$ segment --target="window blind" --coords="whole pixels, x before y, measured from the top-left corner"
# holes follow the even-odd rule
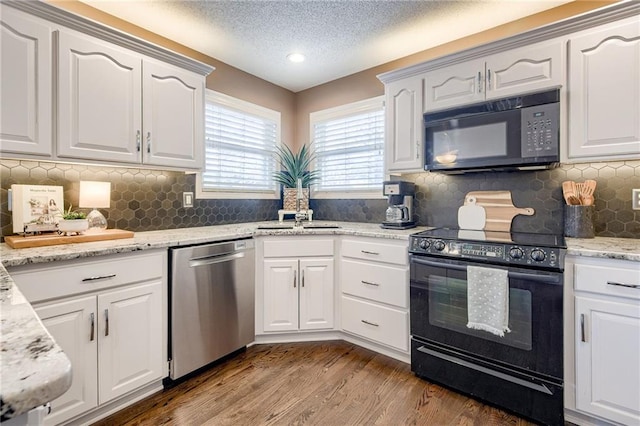
[[[276,185],[272,177],[276,169],[275,147],[278,142],[278,123],[260,116],[226,107],[207,100],[205,107],[205,170],[202,175],[203,190],[226,191],[272,192],[277,190]]]
[[[315,191],[331,191],[338,192],[379,190],[384,177],[384,109],[380,102],[375,108],[365,111],[315,122],[313,130],[316,159],[316,168],[319,172],[320,177],[315,187]]]

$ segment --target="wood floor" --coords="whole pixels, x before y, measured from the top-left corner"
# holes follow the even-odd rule
[[[408,365],[343,341],[256,345],[200,374],[146,399],[101,421],[96,425],[347,425],[513,425],[524,426],[532,423],[415,377]]]

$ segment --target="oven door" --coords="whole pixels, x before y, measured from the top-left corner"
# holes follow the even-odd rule
[[[467,265],[490,267],[495,266],[469,261],[411,255],[410,310],[411,334],[414,338],[466,355],[508,368],[513,368],[542,377],[563,379],[563,280],[562,273],[509,267],[494,267],[508,270],[508,326],[510,330],[501,337],[492,333],[467,327],[468,320],[467,309]]]

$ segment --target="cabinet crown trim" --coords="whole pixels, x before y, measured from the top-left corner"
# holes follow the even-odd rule
[[[42,1],[3,0],[2,4],[6,5],[54,23],[86,34],[153,58],[205,76],[211,73],[215,67],[195,60],[116,29],[61,9]]]
[[[640,2],[633,1],[619,3],[555,22],[502,39],[429,60],[403,68],[379,74],[377,78],[385,84],[424,73],[431,70],[448,66],[475,59],[484,58],[493,54],[539,42],[543,42],[551,39],[619,20],[640,14]]]

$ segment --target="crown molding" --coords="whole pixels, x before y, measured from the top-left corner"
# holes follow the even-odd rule
[[[492,54],[564,36],[573,33],[626,18],[640,15],[640,1],[629,0],[562,20],[506,38],[423,62],[400,69],[387,72],[377,75],[377,78],[385,84],[424,73],[431,70],[475,59],[483,58]]]
[[[39,0],[35,1],[13,0],[2,0],[2,4],[22,11],[70,29],[75,30],[139,53],[177,66],[199,74],[205,76],[211,73],[215,67],[195,60],[162,47],[103,24],[83,17],[64,10]]]

